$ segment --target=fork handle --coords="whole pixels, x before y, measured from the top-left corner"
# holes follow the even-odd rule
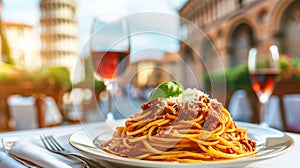
[[[74,153],[69,154],[75,157],[79,158],[87,163],[90,168],[106,168],[103,166],[99,163],[91,159],[85,157],[81,155]]]

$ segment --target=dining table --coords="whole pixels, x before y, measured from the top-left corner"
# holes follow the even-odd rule
[[[92,128],[106,125],[105,121],[95,121],[97,122],[82,123],[70,125],[65,125],[53,127],[45,128],[41,128],[26,130],[19,130],[8,132],[4,132],[0,133],[0,139],[3,141],[0,145],[0,168],[20,168],[29,167],[16,160],[14,156],[20,154],[18,155],[22,157],[24,154],[24,158],[33,162],[36,162],[40,164],[46,164],[40,167],[81,167],[74,163],[57,157],[62,157],[59,155],[55,155],[48,151],[42,149],[44,148],[40,143],[40,135],[52,135],[57,137],[62,146],[74,152],[79,153],[92,159],[100,163],[105,167],[111,168],[118,167],[113,164],[104,160],[96,155],[92,155],[85,152],[74,147],[74,145],[71,145],[69,141],[71,136],[75,133],[83,129]],[[300,152],[300,134],[284,132],[294,140],[294,145],[287,152],[283,152],[278,156],[251,163],[245,166],[247,168],[296,168],[300,167],[300,158],[299,160]],[[3,145],[7,139],[14,139],[20,144],[24,145],[20,147],[15,147],[14,151],[7,152]],[[60,164],[65,164],[65,166],[60,165],[55,163],[59,161],[63,163]]]

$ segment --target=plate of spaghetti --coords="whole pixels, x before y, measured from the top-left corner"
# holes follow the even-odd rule
[[[96,156],[100,159],[110,162],[118,167],[226,167],[241,167],[256,161],[267,159],[277,156],[289,150],[294,144],[293,139],[286,134],[280,131],[271,128],[267,128],[254,124],[233,121],[227,109],[219,102],[215,99],[211,99],[208,95],[201,91],[196,89],[187,89],[175,96],[156,98],[149,101],[141,106],[141,111],[125,120],[119,120],[112,124],[107,124],[103,123],[96,128],[85,128],[73,134],[70,138],[70,142],[74,147],[87,153]]]

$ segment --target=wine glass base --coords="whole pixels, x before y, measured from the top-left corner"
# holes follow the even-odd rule
[[[260,126],[265,128],[270,126],[269,125],[266,121],[264,121],[259,124]]]
[[[110,124],[114,122],[115,122],[115,120],[113,114],[110,112],[107,114],[106,123]]]

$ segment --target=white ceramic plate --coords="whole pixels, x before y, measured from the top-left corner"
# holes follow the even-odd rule
[[[245,128],[248,130],[248,137],[256,141],[257,145],[258,152],[256,156],[232,160],[220,161],[216,161],[201,163],[177,163],[171,162],[151,161],[132,159],[113,155],[106,152],[100,149],[97,144],[101,143],[111,138],[116,126],[123,125],[125,120],[117,121],[113,124],[108,125],[103,123],[96,127],[91,128],[87,127],[80,130],[71,135],[69,141],[71,145],[87,154],[109,162],[114,165],[118,167],[130,167],[173,168],[208,168],[231,167],[243,167],[249,164],[254,162],[271,158],[275,157],[282,154],[286,152],[294,146],[294,142],[292,138],[286,134],[280,131],[270,128],[265,128],[255,124],[236,122],[237,126]]]

